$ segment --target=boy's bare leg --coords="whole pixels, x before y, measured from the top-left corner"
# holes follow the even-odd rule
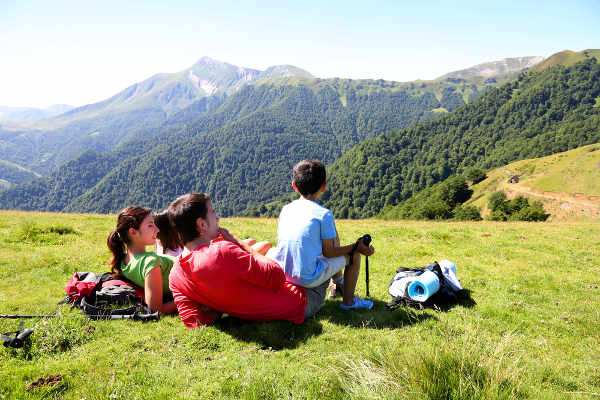
[[[254,244],[251,247],[259,253],[264,256],[267,252],[272,246],[270,242],[266,241],[262,241]]]
[[[341,277],[343,272],[344,271],[339,271],[331,277],[334,281],[335,280]],[[340,246],[339,234],[338,236],[336,231],[336,235],[337,235],[334,241],[334,245],[338,247]],[[348,261],[348,257],[346,257],[347,263]]]
[[[357,282],[359,274],[360,266],[360,254],[356,252],[353,258],[353,263],[346,266],[344,270],[344,281],[343,304],[350,306],[354,304],[354,295]],[[346,256],[348,262],[350,257]]]

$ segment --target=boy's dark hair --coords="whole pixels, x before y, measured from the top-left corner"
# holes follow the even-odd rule
[[[196,222],[198,218],[206,219],[207,213],[207,204],[210,200],[210,196],[205,193],[190,193],[181,196],[172,202],[168,208],[169,219],[174,230],[179,234],[181,242],[184,244],[193,240],[198,236]]]
[[[303,195],[310,195],[316,193],[326,181],[326,172],[324,164],[320,160],[314,159],[308,159],[298,162],[293,168],[293,181],[295,184],[298,191]]]
[[[166,252],[167,249],[175,251],[180,247],[179,239],[177,234],[172,227],[169,219],[168,210],[164,210],[154,215],[154,222],[156,226],[159,230],[157,237],[160,241],[163,248]]]

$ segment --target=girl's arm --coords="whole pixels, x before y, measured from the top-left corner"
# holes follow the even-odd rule
[[[163,303],[163,285],[161,271],[161,266],[156,266],[146,275],[144,288],[145,292],[145,299],[146,303],[151,310],[156,312],[157,311],[163,314],[169,314],[173,313],[177,310],[174,301]]]

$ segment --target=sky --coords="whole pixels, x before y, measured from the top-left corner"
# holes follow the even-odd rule
[[[272,65],[290,64],[304,69],[321,78],[382,79],[400,81],[435,78],[449,72],[508,57],[547,56],[566,49],[577,51],[600,47],[600,0],[543,1],[507,0],[502,2],[476,1],[361,1],[313,0],[294,1],[190,1],[84,0],[70,1],[0,0],[0,106],[47,107],[54,104],[84,105],[100,101],[157,73],[183,71],[205,56],[236,65],[263,70]]]

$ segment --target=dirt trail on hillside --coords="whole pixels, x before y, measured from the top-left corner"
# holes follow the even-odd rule
[[[505,183],[503,188],[510,199],[517,197],[519,195],[541,199],[544,204],[544,208],[556,218],[561,218],[573,216],[585,216],[595,218],[600,218],[600,196],[587,196],[582,193],[560,193],[548,191],[543,191],[515,184],[511,184]]]

